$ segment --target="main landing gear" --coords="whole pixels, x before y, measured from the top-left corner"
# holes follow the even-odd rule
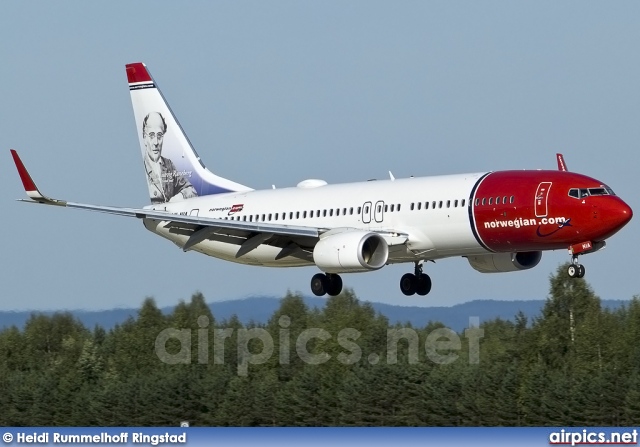
[[[583,278],[585,274],[585,268],[582,264],[578,263],[578,259],[577,256],[573,256],[572,259],[571,264],[567,269],[567,273],[569,277],[574,278]]]
[[[415,272],[403,275],[400,281],[400,288],[403,294],[409,296],[416,294],[423,296],[427,295],[430,292],[432,284],[430,277],[422,271],[422,262],[415,262]]]
[[[314,295],[318,296],[322,296],[326,294],[333,296],[339,295],[342,290],[343,284],[341,277],[337,274],[323,273],[318,273],[312,277],[311,284],[311,289]]]
[[[432,285],[431,279],[427,274],[423,273],[422,262],[419,261],[415,263],[414,273],[408,273],[402,276],[400,283],[400,288],[403,294],[409,296],[416,294],[424,296],[430,292]],[[310,283],[312,293],[317,296],[322,296],[326,294],[332,296],[336,296],[340,294],[343,287],[343,283],[341,278],[338,274],[324,273],[318,273],[313,276]]]

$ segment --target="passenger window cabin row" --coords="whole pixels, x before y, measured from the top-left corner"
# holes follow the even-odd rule
[[[268,222],[292,220],[311,218],[329,217],[350,216],[355,214],[359,216],[363,210],[361,206],[356,207],[316,210],[295,211],[276,213],[266,213],[251,215],[225,216],[224,220],[232,220],[250,222]],[[466,203],[465,199],[457,200],[422,202],[410,203],[410,211],[425,209],[424,210],[441,208],[464,207]],[[372,211],[379,213],[383,212],[383,205],[385,213],[401,211],[401,204],[375,204],[377,205],[364,205],[364,213],[368,214]],[[376,206],[375,210],[370,209]]]
[[[456,199],[457,200],[435,201],[430,201],[424,202],[424,210],[433,209],[449,208],[454,207],[454,208],[461,207],[465,207],[466,200],[464,199],[460,200]],[[410,203],[410,210],[421,210],[423,207],[423,202],[418,202],[416,203]]]
[[[356,209],[353,207],[348,208],[343,208],[318,210],[310,210],[290,212],[272,213],[266,213],[260,214],[225,217],[224,220],[232,220],[254,222],[260,222],[281,221],[301,219],[312,218],[342,216],[353,215]],[[357,214],[359,215],[361,211],[361,207],[357,207]]]
[[[475,199],[475,206],[493,205],[508,204],[514,204],[515,198],[513,195],[509,197],[505,196],[490,197],[478,198]]]
[[[311,218],[349,216],[354,215],[354,211],[359,216],[362,212],[362,207],[342,208],[274,213],[268,213],[249,215],[228,216],[223,219],[228,220],[232,220],[254,222],[264,222],[292,220]],[[466,199],[456,200],[416,202],[410,203],[410,211],[435,209],[464,207],[466,203]],[[569,196],[576,198],[583,198],[590,195],[594,196],[601,195],[616,195],[609,187],[604,186],[599,188],[586,188],[580,189],[574,188],[569,190]],[[475,198],[475,206],[479,206],[507,204],[513,204],[516,198],[513,195],[509,196],[503,196]],[[384,213],[393,212],[399,212],[401,209],[401,204],[384,204]],[[375,212],[381,213],[383,205],[377,204]],[[369,214],[371,205],[364,205],[365,214]]]
[[[615,195],[614,191],[607,186],[603,186],[596,188],[573,188],[569,190],[568,195],[571,197],[579,199],[590,196]],[[513,195],[508,198],[507,196],[501,196],[485,198],[475,198],[475,206],[488,205],[513,204],[515,199]]]

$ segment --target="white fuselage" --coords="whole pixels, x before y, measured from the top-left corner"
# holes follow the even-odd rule
[[[380,180],[343,184],[327,185],[308,188],[297,187],[219,194],[193,198],[174,203],[169,203],[148,207],[157,210],[165,210],[172,213],[250,222],[261,222],[329,229],[343,228],[401,233],[409,236],[406,244],[390,242],[388,264],[454,256],[478,255],[488,253],[477,241],[471,228],[469,207],[474,186],[486,173],[467,174],[388,180]],[[281,248],[262,244],[245,255],[237,256],[240,245],[219,240],[206,240],[196,245],[193,249],[210,256],[245,264],[281,267],[313,265],[311,262],[290,256],[275,260]],[[162,222],[145,220],[145,226],[151,231],[172,241],[182,248],[190,236],[169,231]]]

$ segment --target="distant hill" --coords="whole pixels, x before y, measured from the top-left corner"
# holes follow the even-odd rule
[[[540,315],[545,300],[513,301],[475,300],[469,302],[448,307],[432,307],[400,306],[378,303],[370,303],[375,310],[388,318],[391,324],[408,322],[415,327],[423,327],[430,321],[439,322],[458,332],[469,326],[469,317],[479,317],[480,323],[497,318],[513,321],[516,314],[521,310],[529,320]],[[244,323],[251,321],[264,324],[278,308],[280,304],[280,298],[270,297],[252,297],[243,299],[210,303],[210,308],[217,321],[228,319],[235,314]],[[109,329],[131,317],[136,319],[138,308],[95,311],[87,311],[81,310],[71,311],[86,327],[92,329],[96,324]],[[32,312],[28,311],[14,312],[0,312],[0,330],[13,325],[22,328]],[[324,298],[305,297],[305,301],[308,306],[322,308],[326,302]],[[603,307],[611,309],[619,308],[627,302],[623,300],[602,300]],[[167,314],[173,311],[173,307],[166,307],[161,310]],[[51,315],[53,311],[35,313]]]

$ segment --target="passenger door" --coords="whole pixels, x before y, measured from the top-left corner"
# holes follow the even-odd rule
[[[384,215],[384,201],[377,201],[375,205],[374,212],[374,218],[375,222],[380,223],[383,221]]]
[[[552,182],[542,182],[538,185],[535,197],[535,201],[534,205],[536,217],[546,217],[548,213],[548,198],[550,189],[552,185]]]
[[[371,214],[372,202],[368,201],[363,204],[362,209],[362,215],[361,213],[362,221],[363,223],[368,224],[371,222]]]

